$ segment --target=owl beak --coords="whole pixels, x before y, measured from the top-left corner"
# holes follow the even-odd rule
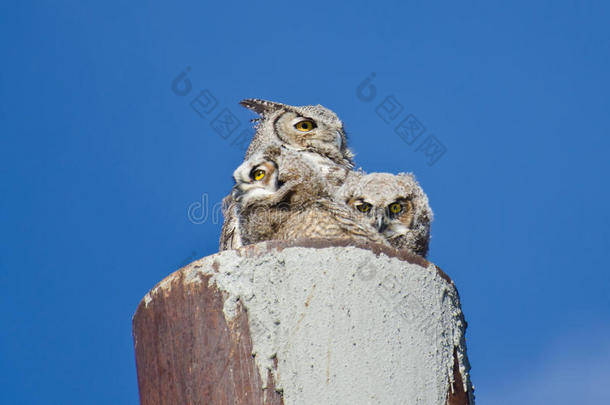
[[[386,228],[386,224],[385,222],[383,213],[380,213],[378,212],[375,219],[375,225],[378,231],[381,232]]]
[[[236,201],[239,201],[244,193],[244,192],[239,185],[235,185],[231,193],[232,198]]]
[[[335,142],[337,145],[339,149],[341,149],[343,145],[342,144],[342,134],[338,131],[336,131],[335,136]]]

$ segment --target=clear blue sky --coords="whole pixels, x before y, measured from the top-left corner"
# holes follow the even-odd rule
[[[137,386],[130,320],[142,296],[165,276],[193,259],[216,253],[220,224],[212,219],[189,221],[187,208],[205,198],[212,207],[231,189],[231,173],[244,156],[233,140],[250,126],[252,115],[237,104],[242,98],[257,97],[298,105],[320,103],[334,110],[344,120],[358,164],[369,171],[413,171],[428,194],[435,214],[429,258],[455,279],[468,323],[467,342],[479,404],[600,403],[610,377],[610,279],[607,262],[609,242],[610,104],[610,7],[601,2],[449,2],[430,4],[404,2],[335,4],[331,2],[166,3],[43,1],[37,2],[3,2],[0,6],[0,334],[0,404],[136,404]],[[211,126],[212,119],[225,108],[238,120],[238,128],[224,140]],[[409,145],[395,131],[397,124],[411,114],[426,131]],[[209,116],[199,116],[189,104],[204,89],[218,102]],[[435,163],[418,147],[427,139],[436,139],[446,151]],[[172,91],[172,82],[187,67],[192,90],[185,96]],[[377,106],[390,96],[403,107],[395,118],[377,114]],[[357,95],[358,85],[374,72],[375,99],[367,101]]]

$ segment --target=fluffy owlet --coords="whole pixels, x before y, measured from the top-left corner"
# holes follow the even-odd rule
[[[407,249],[425,258],[428,250],[430,223],[433,217],[427,197],[413,175],[404,173],[396,175],[385,173],[375,173],[367,174],[360,172],[352,172],[344,185],[338,192],[339,197],[368,223],[374,226],[392,246],[398,249]]]
[[[315,175],[323,180],[319,183],[326,194],[333,194],[344,182],[353,167],[351,151],[347,148],[346,137],[342,122],[332,111],[320,106],[291,106],[274,102],[256,99],[245,99],[240,104],[259,114],[254,137],[246,153],[246,162],[254,158],[258,159],[271,149],[283,148],[285,151],[298,154],[298,158],[293,159],[293,163],[299,160],[305,161],[308,167],[313,167]],[[220,240],[220,250],[233,249],[246,243],[241,239],[238,207],[232,194],[223,199],[223,214],[225,219]]]
[[[325,176],[318,172],[318,168],[309,161],[303,158],[299,152],[283,147],[270,147],[262,153],[254,154],[235,170],[234,176],[236,183],[232,195],[236,203],[237,223],[242,244],[249,244],[267,240],[285,240],[303,238],[320,238],[357,239],[387,244],[382,236],[370,225],[361,221],[357,214],[344,204],[332,200],[327,187]]]

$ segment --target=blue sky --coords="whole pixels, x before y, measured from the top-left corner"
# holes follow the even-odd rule
[[[237,105],[242,98],[257,97],[298,105],[320,103],[334,110],[345,123],[358,165],[369,171],[414,172],[429,196],[435,215],[429,259],[445,270],[457,284],[468,323],[467,340],[478,404],[599,403],[610,375],[610,278],[606,259],[609,242],[609,175],[610,47],[609,6],[601,2],[449,2],[437,3],[391,2],[224,3],[42,2],[5,2],[0,5],[0,302],[0,352],[1,404],[136,404],[137,386],[130,320],[142,296],[161,279],[190,261],[216,252],[220,223],[202,212],[189,219],[186,210],[216,205],[231,187],[231,173],[244,157],[235,140],[250,127],[251,114]],[[217,133],[210,123],[224,108],[236,119],[234,133]],[[189,104],[203,89],[216,103],[213,111],[201,117]],[[187,68],[192,90],[184,96],[172,91],[172,81]],[[397,124],[412,115],[420,129],[403,140],[396,132]],[[374,73],[375,98],[368,101],[356,89]],[[431,139],[442,153],[433,164],[425,146]],[[391,101],[397,114],[383,113]]]

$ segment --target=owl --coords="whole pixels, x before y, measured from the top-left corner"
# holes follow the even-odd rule
[[[256,119],[256,133],[246,153],[246,159],[272,144],[281,145],[304,152],[304,156],[326,169],[337,165],[349,169],[353,168],[353,155],[347,146],[347,139],[343,124],[334,112],[320,105],[294,106],[258,99],[245,99],[240,102],[241,105],[259,114],[260,118]]]
[[[343,203],[337,203],[331,199],[325,176],[319,172],[316,166],[302,156],[300,152],[284,147],[271,147],[260,153],[255,154],[244,162],[234,173],[236,184],[232,194],[235,204],[237,224],[242,244],[249,244],[269,240],[283,240],[307,238],[357,239],[385,244],[385,240],[370,224],[362,222],[358,216]]]
[[[338,192],[338,199],[343,201],[366,222],[374,226],[390,245],[398,249],[407,249],[421,256],[425,257],[428,251],[430,223],[433,218],[433,213],[429,206],[427,197],[412,174],[402,173],[395,175],[387,173],[376,173],[366,174],[362,172],[352,172],[345,183]]]
[[[275,162],[269,155],[271,151],[283,150],[284,160],[288,158],[295,167],[289,172],[285,163],[284,176],[292,176],[305,167],[312,168],[317,180],[315,189],[318,196],[334,194],[344,182],[353,167],[353,155],[347,146],[347,139],[341,120],[330,110],[321,106],[291,106],[279,103],[257,99],[246,99],[241,102],[242,105],[259,114],[254,137],[246,153],[245,160],[251,162],[265,160]],[[236,188],[223,201],[223,214],[225,219],[221,233],[220,250],[233,249],[245,244],[240,234],[238,205],[234,197],[242,191],[237,186],[248,187],[244,175],[236,172]],[[256,183],[250,197],[255,198],[262,195],[259,189],[260,184]],[[282,193],[274,194],[273,198],[283,197]],[[293,191],[292,196],[305,195]],[[308,180],[305,176],[299,178]],[[288,190],[289,186],[281,189]]]
[[[273,161],[266,159],[262,155],[245,162],[236,169],[233,176],[236,183],[231,194],[225,197],[222,204],[223,214],[225,219],[221,233],[220,246],[220,250],[234,249],[249,243],[244,243],[240,229],[240,222],[239,220],[242,204],[238,204],[245,194],[253,201],[262,200],[281,200],[281,196],[278,192],[279,187],[277,166]],[[259,162],[255,164],[251,162]]]

